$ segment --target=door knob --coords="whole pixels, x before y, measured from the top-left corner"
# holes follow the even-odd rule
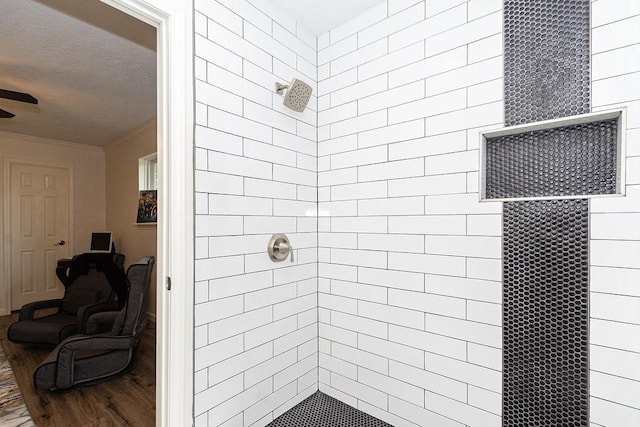
[[[66,242],[64,241],[66,240],[60,240],[59,242],[54,245],[57,246],[64,246]]]

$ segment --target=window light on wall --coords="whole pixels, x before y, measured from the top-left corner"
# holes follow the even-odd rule
[[[157,173],[158,167],[157,153],[153,153],[139,158],[139,190],[157,190],[158,186],[157,185]]]
[[[153,225],[157,223],[157,200],[158,178],[158,164],[157,153],[153,153],[139,158],[139,167],[138,171],[139,179],[139,197],[137,211],[136,225]]]

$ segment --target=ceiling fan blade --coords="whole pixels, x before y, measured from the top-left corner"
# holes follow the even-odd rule
[[[11,118],[15,116],[15,115],[7,111],[0,109],[0,118]]]
[[[3,98],[17,101],[22,102],[34,104],[38,104],[38,100],[34,97],[26,93],[0,89],[0,98]]]

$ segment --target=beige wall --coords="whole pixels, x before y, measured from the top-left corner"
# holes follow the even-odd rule
[[[5,166],[10,161],[65,167],[71,168],[73,199],[73,237],[68,240],[69,256],[89,250],[91,231],[108,230],[113,232],[118,251],[125,254],[127,265],[146,255],[156,255],[156,226],[135,226],[138,198],[138,158],[156,151],[156,122],[147,125],[128,136],[109,145],[105,149],[43,138],[0,132],[0,188],[4,189],[0,195],[0,229],[0,269],[4,271],[6,237],[10,231],[4,229],[4,196],[8,193]],[[156,300],[155,286],[151,286],[150,311],[155,314]],[[4,286],[0,286],[0,297],[5,298]],[[152,279],[155,284],[155,268]]]
[[[143,256],[151,255],[156,256],[156,227],[152,225],[136,225],[137,208],[139,195],[138,180],[138,158],[153,153],[157,151],[156,122],[148,124],[124,138],[105,147],[106,191],[106,228],[114,233],[114,239],[118,251],[126,255],[125,263],[127,266]],[[156,313],[156,293],[155,289],[156,277],[154,268],[150,293],[150,313]]]

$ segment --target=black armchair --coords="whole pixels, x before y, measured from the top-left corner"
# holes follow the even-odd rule
[[[111,312],[103,312],[92,315],[89,319],[87,327],[95,331],[106,324],[111,324],[110,332],[100,334],[71,336],[58,345],[38,367],[34,373],[35,388],[49,390],[66,389],[80,384],[84,385],[103,381],[128,371],[133,367],[135,352],[146,327],[147,319],[148,291],[155,257],[144,257],[128,268],[127,275],[129,289],[125,307],[119,311]]]
[[[55,346],[69,336],[84,332],[88,320],[91,315],[98,312],[117,309],[124,304],[126,285],[126,279],[124,271],[124,254],[99,254],[87,253],[76,256],[66,265],[58,269],[57,274],[65,286],[64,298],[33,302],[25,305],[21,308],[18,321],[10,325],[7,331],[8,339],[16,343],[46,346]],[[57,309],[56,313],[37,317],[37,312],[46,309]],[[119,297],[120,303],[115,299]]]

